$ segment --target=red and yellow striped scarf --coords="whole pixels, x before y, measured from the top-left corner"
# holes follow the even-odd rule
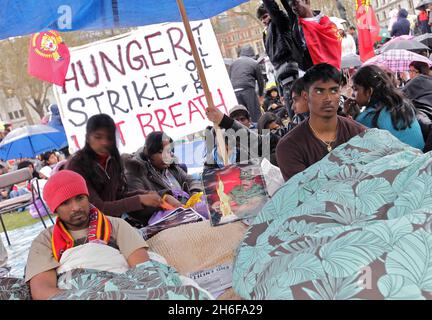
[[[112,230],[112,226],[110,222],[106,216],[96,208],[92,206],[89,215],[88,242],[102,241],[106,244],[108,244],[111,234]],[[61,221],[57,216],[56,223],[53,228],[52,237],[52,248],[53,254],[55,259],[59,262],[63,253],[67,250],[74,247],[74,240]]]

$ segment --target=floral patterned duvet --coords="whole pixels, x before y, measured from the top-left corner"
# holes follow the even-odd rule
[[[58,279],[58,287],[66,290],[63,293],[51,298],[53,300],[174,300],[193,300],[210,299],[210,297],[204,292],[191,285],[184,285],[178,274],[173,268],[155,261],[150,260],[133,268],[122,274],[88,269],[77,269],[61,274]],[[0,278],[0,300],[26,300],[30,299],[30,294],[28,286],[23,279],[4,278]]]
[[[273,197],[254,220],[237,251],[234,264],[233,288],[241,297],[248,299],[432,299],[432,153],[424,154],[418,150],[402,143],[385,130],[370,129],[337,148],[323,159],[290,179]]]

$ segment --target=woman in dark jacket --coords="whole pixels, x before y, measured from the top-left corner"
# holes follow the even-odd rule
[[[148,220],[153,213],[161,208],[162,202],[160,194],[143,190],[135,190],[132,192],[127,188],[123,165],[116,144],[116,127],[112,118],[105,114],[100,114],[91,117],[87,122],[86,131],[86,142],[84,148],[78,151],[66,164],[66,168],[82,175],[86,181],[89,192],[89,201],[107,215],[121,217],[125,212],[134,216],[142,216],[144,219],[139,220]],[[174,206],[180,206],[179,202],[172,197],[167,197],[167,201]]]
[[[142,189],[155,191],[159,193],[171,192],[178,199],[184,203],[193,194],[202,191],[201,183],[193,179],[175,162],[170,146],[173,141],[162,132],[151,132],[147,137],[144,147],[136,152],[134,155],[124,155],[125,173],[127,183],[129,190],[133,191]]]

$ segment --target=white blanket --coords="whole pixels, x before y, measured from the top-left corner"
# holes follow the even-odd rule
[[[79,268],[88,269],[92,269],[117,273],[125,273],[129,268],[128,263],[124,256],[116,249],[104,244],[96,243],[89,243],[66,250],[63,254],[60,261],[60,266],[57,270],[57,274],[61,274]],[[193,280],[182,275],[179,275],[183,285],[190,285],[195,287],[208,295],[210,299],[214,299],[210,293],[202,288]],[[148,252],[150,259],[164,264],[168,264],[165,258],[154,252]],[[71,289],[68,287],[63,287],[60,289]]]
[[[130,268],[124,256],[116,249],[105,244],[95,243],[88,243],[66,250],[63,254],[60,261],[60,266],[57,270],[57,275],[71,270],[80,268],[87,269],[92,269],[117,273],[124,273]]]

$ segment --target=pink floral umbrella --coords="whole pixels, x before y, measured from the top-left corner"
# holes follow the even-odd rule
[[[409,65],[412,61],[416,61],[423,62],[427,64],[431,67],[432,65],[432,61],[426,57],[407,50],[399,49],[392,49],[394,50],[389,50],[367,60],[363,65],[382,65],[386,66],[394,72],[403,72],[409,70]]]

